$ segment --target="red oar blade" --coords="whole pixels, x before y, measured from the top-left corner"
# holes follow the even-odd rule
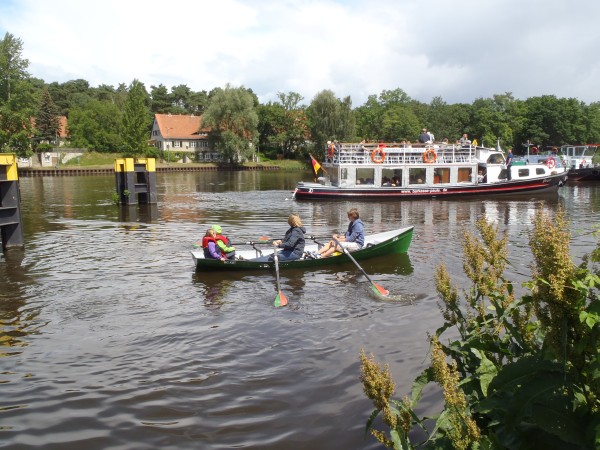
[[[389,291],[384,288],[381,286],[375,283],[372,283],[372,289],[373,291],[376,295],[385,297],[389,296]]]
[[[270,239],[270,238],[266,236],[262,236],[257,239],[260,241],[269,241]]]
[[[276,307],[286,306],[288,303],[288,301],[282,291],[279,291],[277,297],[275,298],[274,305]]]

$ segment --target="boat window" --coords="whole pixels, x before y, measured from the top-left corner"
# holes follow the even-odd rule
[[[382,169],[382,186],[402,186],[402,169]]]
[[[487,161],[488,164],[502,164],[505,162],[504,159],[503,155],[497,153],[490,155],[490,156]]]
[[[544,168],[536,168],[536,175],[544,175],[545,173],[545,172]]]
[[[518,172],[518,177],[528,177],[530,174],[529,169],[519,169]]]
[[[462,182],[471,182],[472,180],[472,168],[468,167],[469,168],[462,167],[464,168],[458,168],[458,176],[457,180],[459,183]]]
[[[424,168],[410,168],[409,171],[409,184],[424,184],[426,180],[426,169]]]
[[[373,185],[374,183],[374,169],[366,168],[358,168],[356,171],[356,184],[360,184]]]
[[[445,183],[449,183],[450,181],[450,168],[436,168],[434,171],[434,184]]]

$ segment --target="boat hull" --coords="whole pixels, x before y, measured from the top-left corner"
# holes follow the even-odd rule
[[[396,253],[406,253],[412,240],[413,226],[368,236],[366,240],[366,244],[363,249],[352,252],[352,256],[357,260],[363,260]],[[202,251],[191,251],[197,271],[220,271],[269,270],[274,268],[274,262],[258,262],[247,259],[222,261],[213,259],[205,259]],[[317,259],[302,259],[291,261],[278,261],[281,269],[290,268],[309,269],[348,263],[350,259],[343,253],[336,256]],[[317,250],[317,244],[306,245],[306,251]],[[264,252],[266,256],[273,251],[269,250]]]
[[[600,181],[600,168],[594,167],[596,168],[571,169],[568,173],[568,177],[569,181],[581,182],[590,181]]]
[[[343,198],[408,199],[477,196],[531,194],[532,193],[545,194],[557,191],[559,187],[567,183],[567,176],[564,172],[542,178],[491,183],[465,184],[455,185],[412,187],[355,187],[351,188],[328,186],[316,183],[309,183],[299,182],[293,197],[299,200]]]

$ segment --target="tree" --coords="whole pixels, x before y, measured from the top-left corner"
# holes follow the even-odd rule
[[[157,86],[152,85],[150,94],[151,98],[151,111],[154,113],[164,114],[170,112],[172,104],[172,100],[170,95],[166,86],[161,83]]]
[[[143,84],[135,78],[130,85],[128,94],[125,102],[121,130],[121,135],[126,153],[133,156],[138,156],[144,154],[147,150],[151,125],[152,121],[149,109],[146,104],[149,102],[149,97]]]
[[[43,91],[35,122],[35,127],[36,135],[39,140],[51,141],[57,138],[60,131],[60,119],[58,109],[54,103],[47,89]]]
[[[391,141],[413,140],[414,136],[418,135],[421,125],[419,120],[408,106],[398,104],[390,107],[384,112],[381,121],[381,132],[380,139],[390,142]]]
[[[184,114],[188,112],[189,103],[189,99],[191,95],[192,91],[187,85],[182,84],[177,86],[172,87],[170,97],[172,105],[173,112],[179,114]]]
[[[32,155],[30,137],[32,134],[31,123],[29,119],[29,115],[24,113],[12,110],[8,105],[0,106],[0,152],[7,153],[15,153],[20,157],[28,157]]]
[[[92,100],[84,108],[74,108],[70,114],[68,128],[72,146],[84,148],[101,152],[117,152],[122,146],[122,141],[119,131],[121,124],[121,119],[122,113],[113,102]]]
[[[201,128],[210,128],[209,139],[215,149],[220,152],[223,157],[231,163],[239,161],[251,155],[257,140],[257,133],[258,117],[254,103],[255,96],[243,87],[235,88],[228,84],[224,89],[219,88],[211,92],[210,102],[202,117]]]
[[[27,69],[30,62],[22,57],[23,44],[21,39],[16,38],[11,34],[6,32],[4,37],[0,42],[0,101],[10,103],[13,92],[19,81],[26,80],[29,76]]]
[[[340,140],[349,139],[354,137],[356,128],[354,116],[351,106],[351,101],[350,97],[346,97],[343,101],[336,98],[334,92],[330,90],[324,90],[316,94],[307,110],[311,125],[311,131],[312,139],[317,149],[324,149],[328,140]]]
[[[276,119],[272,124],[273,132],[268,140],[271,145],[281,150],[284,156],[293,152],[304,145],[310,135],[308,128],[308,119],[303,108],[299,105],[303,98],[300,94],[293,92],[286,94],[279,91],[277,95],[280,103],[275,105]]]

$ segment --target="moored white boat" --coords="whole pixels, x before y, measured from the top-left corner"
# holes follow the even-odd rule
[[[563,162],[569,169],[569,180],[576,181],[600,181],[600,167],[595,166],[593,162],[593,158],[600,144],[588,144],[584,145],[565,145],[561,146],[559,156]]]
[[[498,149],[475,146],[464,146],[448,144],[414,144],[408,145],[343,143],[336,149],[325,154],[321,165],[324,170],[324,176],[319,178],[318,182],[299,182],[293,195],[297,200],[323,199],[343,197],[362,198],[413,198],[488,195],[554,192],[567,181],[567,169],[559,158],[549,157],[542,163],[534,164],[523,161],[515,161],[510,169],[509,181],[504,153]]]

